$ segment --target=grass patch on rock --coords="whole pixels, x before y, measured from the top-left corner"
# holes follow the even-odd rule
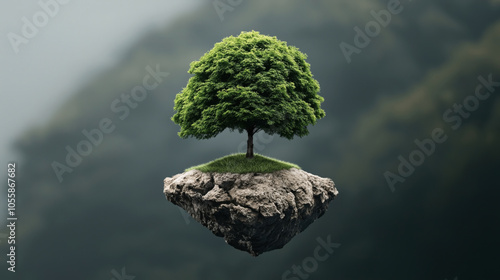
[[[204,172],[231,173],[237,173],[241,174],[246,173],[269,173],[281,170],[293,168],[301,169],[300,167],[294,164],[257,154],[251,159],[246,158],[244,153],[238,153],[225,156],[214,160],[207,163],[191,167],[184,171],[197,170]]]

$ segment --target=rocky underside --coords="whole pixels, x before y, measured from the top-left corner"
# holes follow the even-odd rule
[[[196,220],[208,228],[216,235],[224,238],[228,244],[238,249],[246,251],[255,256],[267,251],[281,248],[286,244],[297,234],[301,232],[326,212],[329,203],[338,193],[332,180],[328,178],[322,178],[299,169],[292,168],[271,173],[248,173],[244,174],[226,173],[206,173],[196,170],[192,170],[164,179],[164,192],[168,200],[184,209]]]

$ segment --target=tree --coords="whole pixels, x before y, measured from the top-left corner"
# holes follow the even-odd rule
[[[176,96],[174,108],[177,111],[171,119],[182,127],[178,135],[183,138],[191,136],[200,139],[212,138],[227,128],[231,130],[246,131],[248,136],[246,158],[253,158],[253,135],[262,130],[271,135],[276,134],[291,140],[295,135],[301,137],[309,133],[307,127],[326,115],[320,106],[324,99],[319,94],[319,84],[312,76],[309,65],[305,60],[307,56],[294,47],[274,37],[262,35],[257,31],[251,32],[243,32],[237,37],[230,36],[215,44],[214,48],[202,56],[199,61],[192,62],[188,73],[193,74],[185,88]]]

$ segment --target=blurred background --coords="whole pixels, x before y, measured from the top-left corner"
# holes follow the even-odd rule
[[[365,0],[314,1],[282,0],[228,1],[224,0],[62,1],[2,2],[1,18],[0,65],[1,118],[0,153],[4,168],[0,199],[0,268],[1,279],[244,279],[499,279],[500,219],[498,171],[500,164],[500,97],[500,27],[500,1],[447,0],[435,1],[415,1]],[[186,168],[238,151],[247,136],[229,131],[209,140],[181,139],[176,135],[180,128],[171,121],[175,97],[189,81],[188,66],[225,37],[251,30],[278,37],[307,54],[313,75],[320,83],[326,117],[310,128],[308,136],[291,140],[260,134],[255,139],[255,152],[299,164],[305,171],[333,179],[339,192],[326,214],[281,249],[255,257],[232,248],[163,197],[163,179],[181,172]],[[16,273],[7,272],[7,165],[16,161],[16,223]],[[114,129],[69,167],[66,158],[70,150],[87,150],[80,143],[88,138],[81,132],[99,130],[103,119],[109,121]],[[431,138],[434,129],[441,129],[446,137],[442,143],[435,143],[435,150],[419,159],[415,141]],[[341,244],[326,260],[310,262],[319,239]],[[127,99],[149,74],[156,86],[139,100]],[[374,22],[392,3],[399,9],[381,24]],[[417,162],[411,175],[401,173],[401,161]],[[302,273],[293,272],[294,264]]]

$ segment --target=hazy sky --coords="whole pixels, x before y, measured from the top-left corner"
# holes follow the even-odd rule
[[[121,50],[128,48],[143,32],[161,26],[174,19],[180,14],[201,4],[205,0],[108,0],[104,1],[90,0],[60,0],[58,7],[47,5],[52,14],[44,18],[47,13],[38,1],[2,1],[2,8],[0,12],[0,90],[2,98],[0,104],[1,114],[0,155],[2,167],[9,161],[15,159],[8,145],[29,127],[41,124],[48,119],[53,111],[91,77],[93,73],[111,66],[116,62]],[[18,35],[17,40],[27,40],[17,44],[18,54],[11,42],[12,33]],[[23,31],[29,24],[33,24],[38,30],[34,32],[28,29]],[[54,3],[55,0],[41,0],[42,3]],[[33,38],[26,38],[26,33]],[[23,18],[29,20],[28,25]]]

